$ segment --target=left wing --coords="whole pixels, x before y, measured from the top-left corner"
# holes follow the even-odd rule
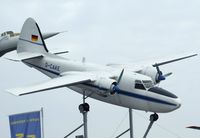
[[[82,72],[69,72],[64,75],[64,76],[52,79],[48,81],[43,82],[38,84],[24,87],[19,88],[9,89],[7,90],[8,92],[17,96],[20,96],[35,93],[44,91],[54,89],[63,87],[70,86],[87,82],[91,82],[95,80],[94,76],[88,73]]]

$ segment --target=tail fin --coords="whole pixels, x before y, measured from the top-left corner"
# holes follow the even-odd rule
[[[38,24],[32,18],[28,18],[25,22],[22,28],[19,39],[17,46],[17,54],[25,52],[32,53],[47,53],[48,51],[48,49],[47,49],[44,41],[39,28]]]

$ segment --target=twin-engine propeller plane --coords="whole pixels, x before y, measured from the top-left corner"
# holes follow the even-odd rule
[[[135,71],[135,69],[125,65],[106,65],[106,66],[76,61],[69,60],[54,54],[49,53],[44,41],[41,33],[39,28],[37,24],[32,18],[28,18],[25,22],[22,28],[17,46],[17,53],[20,60],[25,64],[38,70],[51,78],[50,80],[34,85],[6,90],[13,94],[19,96],[30,94],[63,87],[67,87],[81,94],[85,93],[86,95],[98,100],[120,106],[129,108],[158,113],[170,112],[177,109],[181,106],[180,99],[174,94],[164,89],[157,86],[157,84],[171,74],[171,73],[164,74],[160,71],[159,67],[166,64],[177,61],[196,56],[196,54],[191,55],[157,63],[152,64],[147,66],[143,66]]]
[[[3,33],[0,35],[0,57],[7,53],[8,52],[12,51],[17,49],[17,41],[18,43],[20,33],[15,33],[12,31],[8,31]],[[42,34],[43,39],[46,39],[54,36],[60,33],[61,32],[56,32],[52,33],[46,33]]]

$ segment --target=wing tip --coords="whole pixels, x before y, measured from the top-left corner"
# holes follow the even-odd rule
[[[18,93],[12,89],[8,89],[4,91],[6,91],[6,92],[14,96],[20,96],[20,94],[16,94]]]

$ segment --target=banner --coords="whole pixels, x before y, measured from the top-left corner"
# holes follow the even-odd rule
[[[9,118],[10,126],[11,138],[42,138],[41,135],[41,126],[40,111],[35,111],[37,112],[21,113],[23,114],[10,115]]]

